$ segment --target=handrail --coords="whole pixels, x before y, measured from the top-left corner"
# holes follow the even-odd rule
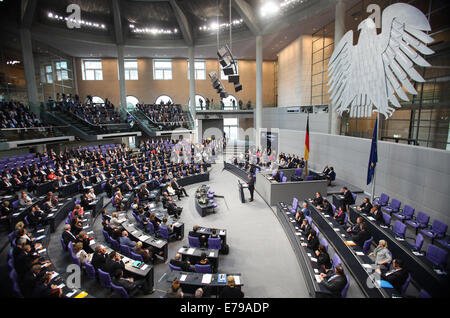
[[[50,126],[40,127],[36,127],[20,128],[22,127],[16,128],[0,128],[0,131],[6,131],[23,130],[37,130],[54,129],[71,127],[68,125],[63,125],[59,126]]]
[[[91,126],[99,128],[101,128],[105,126],[126,126],[124,125],[129,126],[129,124],[128,123],[124,123],[108,124],[94,124],[88,121],[74,113],[66,111],[64,112],[67,113],[79,119],[85,123],[86,123]],[[60,108],[60,109],[64,111],[64,110]]]

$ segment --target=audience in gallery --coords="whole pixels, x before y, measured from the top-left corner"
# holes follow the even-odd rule
[[[0,128],[25,128],[40,127],[44,127],[46,124],[40,119],[23,104],[17,101],[11,101],[7,102],[3,100],[0,104]]]
[[[136,107],[144,113],[153,123],[158,125],[167,130],[172,130],[181,127],[187,128],[187,124],[188,120],[186,113],[182,110],[181,105],[171,103],[171,102],[166,103],[162,102],[159,104],[137,104]]]

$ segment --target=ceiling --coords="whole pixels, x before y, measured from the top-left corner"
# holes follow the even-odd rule
[[[217,37],[219,37],[219,45],[230,44],[229,28],[222,28],[218,36],[216,30],[199,30],[204,26],[208,26],[217,21],[221,24],[230,22],[230,0],[168,0],[164,1],[146,0],[30,0],[23,2],[28,4],[21,19],[21,0],[4,0],[0,5],[0,18],[2,18],[2,37],[7,31],[18,35],[17,29],[25,23],[30,26],[33,39],[75,57],[117,57],[117,45],[123,36],[125,57],[150,57],[187,58],[187,47],[194,44],[196,58],[217,58]],[[287,9],[272,17],[261,17],[259,11],[262,0],[231,0],[231,21],[242,21],[232,26],[231,43],[233,55],[238,59],[255,59],[255,40],[257,33],[263,36],[263,59],[268,60],[276,60],[278,52],[302,34],[311,34],[318,28],[334,20],[335,0],[295,0]],[[65,10],[69,4],[79,5],[81,12],[81,18],[105,27],[80,26],[81,28],[69,29],[64,20],[49,18],[50,13],[64,17],[70,16]],[[136,28],[156,28],[171,31],[161,34],[135,33]],[[347,7],[351,6],[359,0],[347,0]],[[270,0],[282,2],[286,0]]]

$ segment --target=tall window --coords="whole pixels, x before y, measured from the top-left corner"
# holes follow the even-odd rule
[[[170,96],[166,95],[161,95],[156,99],[155,104],[160,104],[162,102],[165,104],[170,103],[168,102],[173,103],[173,102]]]
[[[48,83],[53,83],[53,69],[51,65],[47,65],[44,67],[45,77],[45,82]]]
[[[125,76],[125,80],[138,80],[138,63],[137,59],[125,59],[124,62]]]
[[[238,119],[236,118],[225,118],[223,119],[224,129],[225,135],[229,142],[237,139],[238,135]]]
[[[206,78],[206,63],[204,60],[200,61],[201,60],[195,60],[194,64],[195,68],[195,79],[198,80],[205,80]],[[190,66],[189,61],[187,62],[188,68],[188,79],[190,79]]]
[[[82,79],[85,80],[103,80],[102,67],[102,61],[100,60],[84,59],[86,60],[82,60]]]
[[[238,102],[235,96],[234,96],[230,94],[227,98],[223,98],[222,100],[224,104],[224,109],[228,109],[230,110],[234,109],[238,109]]]
[[[156,80],[171,80],[172,78],[172,61],[170,60],[153,60],[153,78]]]
[[[104,104],[104,100],[101,97],[97,96],[92,96],[92,100],[93,104]]]
[[[220,65],[221,69],[221,79],[226,80],[228,80],[228,75],[225,75],[223,71],[223,67],[221,66]],[[239,73],[238,68],[238,62],[239,61],[235,60],[235,69],[236,73]]]
[[[68,72],[67,62],[65,61],[55,62],[57,78],[58,81],[68,80],[69,79]]]
[[[206,109],[206,100],[203,96],[196,94],[195,97],[195,103],[196,109],[200,110],[205,109]],[[190,105],[190,100],[189,98],[188,105]]]
[[[137,103],[138,105],[139,101],[135,96],[130,95],[126,97],[126,99],[127,107],[133,109],[136,105]]]

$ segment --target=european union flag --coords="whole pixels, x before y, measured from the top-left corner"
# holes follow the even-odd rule
[[[377,123],[378,119],[377,117],[375,124],[375,126],[372,139],[370,155],[369,160],[367,178],[367,185],[369,185],[372,181],[375,171],[376,164],[378,159],[377,156]]]

